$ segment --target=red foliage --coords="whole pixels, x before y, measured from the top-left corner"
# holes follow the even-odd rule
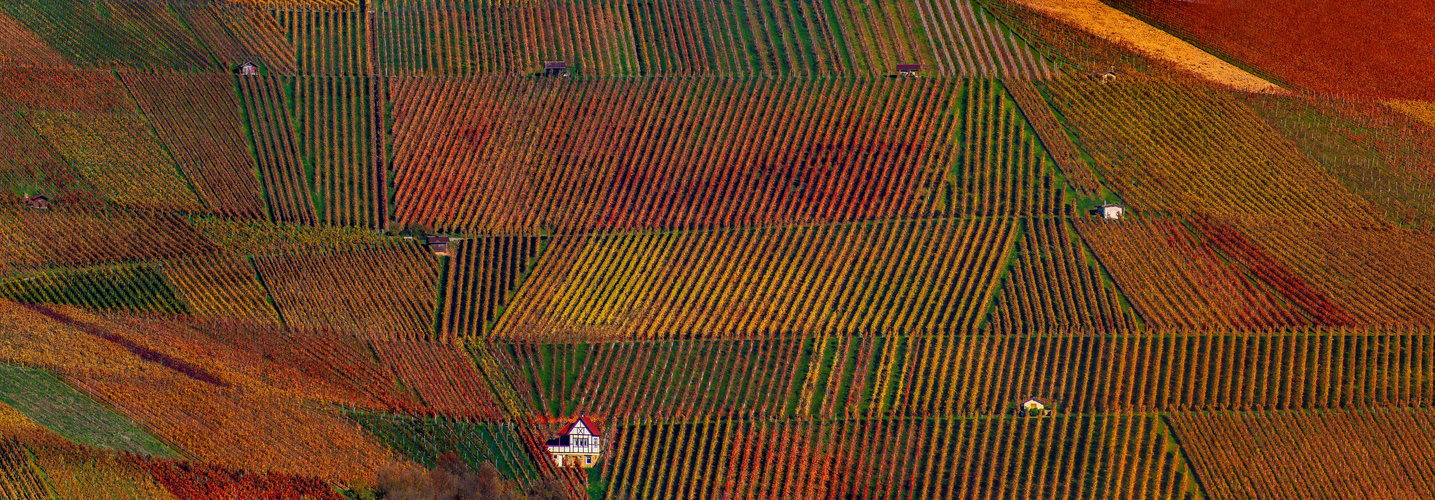
[[[328,483],[319,479],[271,472],[259,473],[200,463],[163,461],[145,458],[142,462],[155,479],[181,500],[198,499],[237,499],[256,500],[327,499],[340,500],[344,498],[335,492]]]
[[[1435,3],[1400,0],[1323,1],[1295,0],[1241,1],[1231,0],[1187,1],[1174,0],[1115,0],[1118,4],[1220,53],[1247,64],[1286,83],[1322,93],[1357,94],[1384,98],[1435,99],[1435,45],[1428,34],[1435,29]]]
[[[69,111],[83,113],[123,112],[133,110],[133,106],[124,94],[117,79],[112,74],[96,71],[7,68],[0,72],[0,97],[7,98],[24,107],[52,111]]]
[[[404,386],[413,390],[427,405],[427,413],[455,416],[481,420],[498,420],[502,415],[495,398],[487,388],[482,376],[474,367],[474,362],[463,353],[461,348],[450,345],[410,342],[374,342],[374,348],[382,362]]]
[[[1233,228],[1204,217],[1198,217],[1194,221],[1209,240],[1227,254],[1240,260],[1258,277],[1273,287],[1283,296],[1303,309],[1318,323],[1333,326],[1354,326],[1358,323],[1352,315],[1302,278]]]

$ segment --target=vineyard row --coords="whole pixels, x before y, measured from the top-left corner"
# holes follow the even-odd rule
[[[680,421],[706,417],[827,419],[834,418],[1009,415],[1026,399],[1038,398],[1061,414],[1392,407],[1426,407],[1435,402],[1435,348],[1429,330],[1372,330],[1312,329],[1256,334],[1233,333],[1150,337],[1055,334],[1044,336],[853,336],[752,340],[705,340],[579,344],[497,344],[487,348],[523,404],[539,413],[556,416],[586,414],[647,422]]]
[[[734,81],[730,80],[553,82],[489,79],[409,79],[389,83],[394,116],[394,177],[397,221],[441,230],[473,234],[528,234],[652,228],[747,226],[956,214],[1062,214],[1050,162],[997,82],[983,80]]]
[[[603,464],[604,477],[611,477],[607,498],[751,498],[869,498],[895,496],[901,498],[1179,498],[1199,491],[1159,416],[1102,416],[1098,417],[955,419],[914,418],[823,421],[818,422],[709,420],[704,423],[620,426],[615,431],[618,448],[608,453]]]

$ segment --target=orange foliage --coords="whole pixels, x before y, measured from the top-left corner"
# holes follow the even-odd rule
[[[411,413],[417,411],[418,403],[405,393],[394,392],[394,376],[376,361],[364,341],[349,336],[322,332],[295,333],[274,326],[228,321],[207,321],[182,318],[112,314],[87,316],[87,321],[93,321],[108,331],[117,332],[148,348],[164,352],[189,365],[213,374],[227,383],[248,387],[256,391],[285,391],[304,398],[380,411]]]
[[[306,402],[297,393],[329,399],[351,398],[358,401],[378,398],[361,392],[371,385],[386,387],[388,382],[370,370],[370,380],[350,380],[347,386],[306,376],[302,367],[281,368],[280,362],[251,363],[266,353],[223,349],[223,344],[179,327],[141,319],[102,316],[71,307],[53,306],[55,313],[97,333],[90,333],[40,314],[12,302],[0,301],[0,361],[56,369],[85,391],[106,400],[168,442],[204,460],[233,467],[311,475],[332,479],[371,478],[379,469],[396,463],[386,448],[368,438],[361,429],[330,410]],[[363,360],[367,353],[354,353],[350,360]],[[334,344],[314,347],[317,351],[332,349]],[[120,341],[105,340],[97,332]]]
[[[1210,244],[1191,233],[1179,223],[1171,220],[1145,221],[1080,221],[1076,226],[1147,323],[1154,327],[1198,328],[1231,327],[1249,328],[1294,326],[1311,323],[1298,310],[1283,302],[1280,296],[1260,285],[1251,283],[1241,268],[1224,260]]]
[[[0,437],[0,497],[17,500],[48,500],[52,498],[49,494],[43,482],[43,478],[32,467],[23,444],[15,439],[6,437]]]
[[[1328,93],[1356,93],[1364,95],[1408,99],[1429,99],[1435,95],[1435,49],[1429,42],[1431,29],[1435,27],[1435,6],[1427,2],[1413,2],[1406,0],[1375,0],[1315,2],[1303,0],[1275,0],[1256,2],[1233,0],[1178,1],[1172,0],[1121,0],[1115,1],[1208,48],[1303,88]]]
[[[147,460],[142,463],[155,478],[176,494],[184,498],[266,500],[286,500],[300,498],[308,500],[341,500],[345,497],[339,495],[324,481],[315,478],[269,472],[258,474],[207,464]]]
[[[149,124],[142,116],[129,114],[105,114],[39,111],[28,113],[31,124],[42,135],[107,198],[122,205],[168,207],[197,212],[205,210],[160,145],[149,131]]]
[[[48,264],[83,265],[125,260],[159,259],[213,251],[215,247],[208,239],[183,219],[170,214],[156,213],[107,214],[99,212],[69,209],[52,209],[48,211],[21,210],[9,206],[0,207],[0,234],[15,244],[0,248],[0,259],[15,266],[42,266]]]
[[[123,347],[85,332],[75,327],[49,318],[12,301],[0,300],[0,362],[71,372],[101,371],[106,372],[143,372],[155,369],[129,353]]]
[[[66,443],[67,444],[33,447],[35,464],[44,471],[49,485],[57,498],[74,499],[172,500],[177,498],[154,480],[149,471],[139,465],[133,456],[114,453],[104,453]]]
[[[64,441],[59,436],[54,434],[46,428],[28,417],[10,405],[0,403],[0,435],[7,436],[18,436],[25,440],[44,441]]]
[[[1358,324],[1435,326],[1435,265],[1435,236],[1425,232],[1394,229],[1335,228],[1301,224],[1252,224],[1241,228],[1241,233],[1290,270],[1317,292],[1329,297],[1331,302],[1349,312]]]
[[[237,468],[315,476],[331,480],[372,479],[379,470],[400,463],[383,445],[371,440],[361,428],[327,409],[312,406],[286,394],[242,386],[221,387],[182,376],[178,373],[157,371],[149,374],[80,374],[70,379],[79,386],[110,401],[118,409],[168,442],[207,462]]]

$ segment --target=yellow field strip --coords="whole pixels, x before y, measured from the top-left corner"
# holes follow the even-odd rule
[[[1240,91],[1266,93],[1285,93],[1284,89],[1218,58],[1170,34],[1096,0],[1009,0],[1072,25],[1082,30],[1115,43],[1128,45],[1134,49],[1151,57],[1171,62],[1183,69],[1211,81]]]

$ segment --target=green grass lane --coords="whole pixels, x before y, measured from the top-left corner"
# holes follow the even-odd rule
[[[31,368],[0,365],[0,401],[15,408],[28,417],[59,435],[83,445],[156,456],[178,458],[176,453],[136,423],[83,394],[46,371]]]

